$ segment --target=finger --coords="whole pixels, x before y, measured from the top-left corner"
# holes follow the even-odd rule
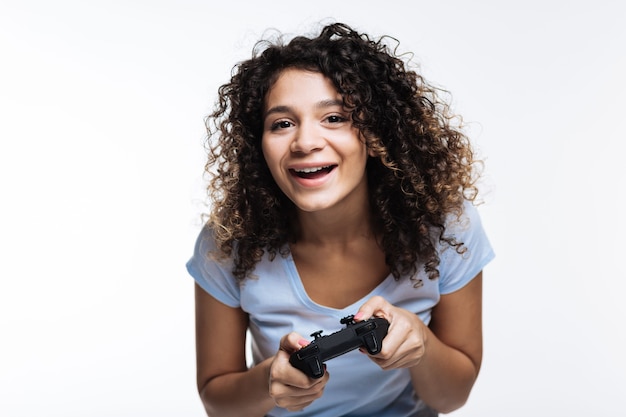
[[[291,353],[298,350],[304,346],[308,345],[310,342],[302,337],[301,335],[296,332],[292,332],[282,337],[280,341],[279,349],[288,353]]]
[[[314,394],[318,391],[314,388],[308,387],[298,387],[294,385],[288,385],[276,380],[275,380],[270,383],[270,389],[269,393],[271,397],[275,399],[276,402],[282,401],[283,403],[289,399],[294,399],[289,401],[298,402],[305,400],[299,400],[299,398],[306,397]]]
[[[368,300],[360,307],[358,311],[354,316],[354,321],[361,321],[366,320],[374,316],[388,318],[390,315],[390,309],[391,305],[382,297],[378,296],[374,296]]]
[[[323,389],[327,379],[328,379],[327,372],[324,373],[323,378],[312,378],[310,377],[300,370],[293,367],[289,364],[292,369],[290,370],[289,374],[284,377],[281,382],[286,386],[295,388],[299,390],[310,390]]]
[[[390,334],[384,339],[382,349],[380,353],[371,357],[382,369],[402,368],[416,366],[421,360],[425,348],[422,339],[416,337],[403,332],[390,332]]]
[[[421,359],[421,356],[405,355],[399,355],[397,356],[393,356],[389,358],[384,358],[370,357],[374,362],[384,370],[404,368],[409,368],[418,365]]]
[[[291,397],[280,399],[274,402],[279,406],[286,409],[292,412],[301,410],[307,407],[321,396],[321,395],[311,395],[299,397]]]
[[[301,409],[311,404],[315,400],[321,396],[321,393],[298,393],[297,391],[293,393],[289,392],[281,393],[270,393],[270,394],[274,400],[275,404],[283,408],[285,408],[291,411],[296,411]]]
[[[300,388],[293,385],[287,385],[277,382],[270,383],[270,395],[274,400],[276,404],[291,411],[295,411],[303,408],[309,405],[315,400],[322,396],[325,386],[329,379],[328,374],[318,380],[315,380],[307,377],[303,374],[302,376],[308,380],[309,386]]]
[[[303,372],[292,365],[289,360],[291,355],[283,350],[279,350],[276,355],[275,359],[270,370],[270,383],[274,382],[281,385],[281,386],[299,389],[311,389],[317,385],[324,386],[328,378],[328,374],[326,371],[322,378],[311,378]],[[277,385],[274,387],[280,391],[284,389]],[[326,366],[324,364],[324,370],[326,370]]]
[[[377,356],[380,360],[388,360],[391,358],[401,357],[412,352],[417,353],[417,349],[423,344],[422,340],[417,338],[416,331],[408,327],[407,329],[408,323],[400,319],[399,319],[391,323],[389,330],[386,336],[383,340],[381,350]]]

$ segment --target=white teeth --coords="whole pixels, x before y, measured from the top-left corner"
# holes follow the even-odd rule
[[[330,166],[325,166],[321,167],[315,167],[298,169],[294,170],[297,172],[304,173],[310,173],[317,172],[329,167]]]

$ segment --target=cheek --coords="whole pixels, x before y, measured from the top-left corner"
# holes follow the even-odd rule
[[[276,178],[276,174],[279,169],[280,159],[278,156],[278,152],[276,152],[276,149],[268,146],[264,140],[262,143],[262,151],[265,162],[275,180]]]
[[[267,144],[266,140],[262,139],[261,146],[262,154],[265,161],[267,165],[271,167],[272,154],[271,149]]]
[[[364,144],[362,144],[362,145],[359,152],[360,152],[360,156],[359,156],[365,166],[366,162],[367,163],[368,158],[374,156],[373,151]]]

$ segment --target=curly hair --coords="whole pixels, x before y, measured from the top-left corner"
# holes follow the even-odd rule
[[[233,258],[233,273],[240,281],[249,276],[257,263],[266,252],[272,258],[288,254],[288,243],[296,241],[298,236],[294,205],[277,187],[265,162],[261,148],[263,107],[266,94],[284,69],[293,68],[318,72],[328,78],[343,98],[344,104],[351,112],[352,123],[362,134],[373,156],[367,160],[367,173],[374,230],[386,255],[386,262],[395,279],[414,274],[420,264],[431,279],[437,278],[440,261],[436,246],[438,241],[453,246],[460,254],[465,250],[463,244],[445,234],[446,217],[453,213],[461,215],[463,200],[475,201],[477,194],[478,164],[468,138],[462,131],[460,117],[452,114],[450,107],[440,96],[446,91],[428,84],[397,52],[398,40],[388,36],[373,39],[340,22],[324,26],[317,37],[296,36],[288,42],[281,39],[259,41],[254,47],[252,58],[239,63],[233,69],[230,81],[219,88],[216,108],[206,119],[208,159],[204,171],[211,176],[207,189],[211,207],[207,222],[213,233],[221,256]],[[387,41],[394,41],[396,48],[389,47]]]

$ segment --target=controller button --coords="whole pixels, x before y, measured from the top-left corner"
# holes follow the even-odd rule
[[[369,353],[377,353],[380,349],[378,342],[376,338],[373,334],[369,334],[364,337],[364,342]]]
[[[310,367],[312,374],[314,377],[318,377],[322,376],[324,372],[322,369],[320,361],[316,359],[310,363]]]

